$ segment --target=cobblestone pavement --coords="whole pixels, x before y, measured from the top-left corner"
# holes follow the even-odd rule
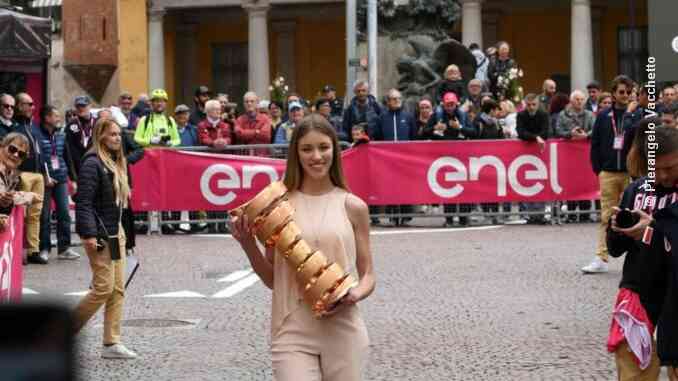
[[[369,331],[371,348],[366,380],[615,380],[614,361],[604,348],[622,263],[615,259],[608,274],[583,276],[578,270],[593,258],[596,224],[555,226],[506,226],[487,229],[412,230],[407,234],[393,228],[379,228],[371,239],[378,282],[377,291],[360,306]],[[232,283],[217,281],[237,271],[248,269],[246,257],[230,237],[182,236],[152,236],[139,238],[141,269],[128,291],[123,319],[154,319],[187,320],[196,324],[163,328],[123,326],[123,342],[142,356],[134,361],[100,360],[101,312],[79,336],[78,368],[82,380],[271,380],[269,345],[270,292],[260,281],[228,298],[211,297]],[[90,273],[86,258],[74,262],[52,261],[49,266],[28,265],[24,286],[40,293],[25,298],[52,298],[74,305],[80,297],[63,295],[88,289]],[[146,295],[189,290],[197,296],[182,298],[151,298]]]

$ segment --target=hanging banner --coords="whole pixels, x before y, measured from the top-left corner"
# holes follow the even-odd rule
[[[370,143],[342,152],[342,163],[351,191],[371,205],[500,202],[533,202],[563,200],[589,200],[598,198],[598,181],[589,164],[589,143],[556,140],[548,142],[542,152],[536,144],[514,140],[498,141],[408,142],[400,143]],[[286,162],[280,159],[187,152],[162,149],[148,150],[143,160],[132,167],[134,184],[133,205],[137,211],[198,210],[228,210],[248,200],[271,182],[282,178]]]

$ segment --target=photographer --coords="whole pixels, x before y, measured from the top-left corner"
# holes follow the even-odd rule
[[[150,115],[141,118],[138,123],[134,138],[137,143],[143,147],[164,146],[170,146],[175,147],[181,145],[181,139],[178,132],[177,125],[173,118],[166,115],[165,111],[168,99],[166,91],[162,89],[155,89],[151,95],[151,101],[152,111]]]
[[[121,129],[114,121],[103,119],[95,127],[92,146],[83,159],[78,192],[75,197],[76,207],[76,231],[80,236],[93,273],[92,288],[80,302],[75,311],[75,333],[79,332],[101,306],[105,304],[102,358],[132,359],[138,356],[120,343],[120,329],[124,296],[125,250],[125,234],[121,225],[122,211],[127,205],[130,193],[127,171],[127,161],[123,151]]]
[[[666,307],[664,303],[667,289],[667,277],[670,258],[662,234],[647,234],[649,226],[651,232],[655,223],[652,216],[655,211],[661,212],[670,203],[676,189],[674,176],[672,181],[661,181],[661,168],[663,158],[674,156],[678,148],[678,133],[671,134],[666,127],[656,127],[656,143],[648,145],[647,134],[639,134],[633,144],[643,148],[637,161],[646,163],[641,172],[643,176],[625,189],[619,207],[613,207],[606,238],[609,253],[613,258],[626,254],[622,278],[613,314],[613,319],[608,340],[608,352],[614,353],[620,379],[658,379],[660,368],[659,360],[653,339],[654,330],[658,323],[664,320]],[[647,148],[656,149],[657,184],[647,180]],[[655,122],[646,119],[645,124]],[[658,333],[660,343],[662,336]]]

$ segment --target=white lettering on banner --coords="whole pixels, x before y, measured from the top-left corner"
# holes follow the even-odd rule
[[[532,155],[520,155],[508,165],[508,174],[504,162],[498,157],[490,155],[479,157],[469,157],[469,164],[468,171],[465,163],[454,157],[440,157],[432,163],[427,174],[428,185],[433,192],[440,197],[451,198],[459,196],[465,190],[462,184],[456,184],[451,187],[444,187],[437,179],[439,171],[446,167],[451,167],[455,171],[445,171],[444,176],[444,181],[452,182],[480,181],[480,171],[486,166],[491,166],[496,170],[497,184],[496,196],[507,196],[507,182],[511,189],[520,195],[528,197],[533,196],[544,190],[545,186],[540,181],[548,180],[552,191],[558,195],[564,191],[558,181],[558,151],[557,144],[549,144],[549,157],[550,165],[548,171],[546,164],[539,157]],[[518,173],[523,166],[528,166],[532,168],[525,171],[524,181],[539,181],[531,185],[526,185],[518,179]]]
[[[506,196],[507,192],[506,185],[506,170],[502,161],[495,156],[486,155],[479,158],[473,157],[470,158],[470,180],[475,181],[479,180],[479,174],[482,168],[488,165],[492,166],[496,169],[497,179],[497,196]]]
[[[225,164],[213,164],[207,168],[201,177],[200,182],[200,186],[203,197],[209,202],[215,205],[226,205],[235,200],[236,194],[231,190],[244,189],[250,189],[252,186],[252,180],[258,174],[267,174],[272,182],[278,181],[278,175],[274,167],[263,165],[242,165],[242,185],[240,177],[237,172],[232,166]],[[229,191],[223,195],[219,195],[213,192],[210,185],[212,179],[216,174],[226,175],[226,179],[218,179],[216,186],[217,189],[228,189]]]
[[[525,186],[519,182],[517,175],[520,167],[528,165],[532,166],[534,169],[525,171],[525,180],[546,180],[548,177],[546,167],[542,160],[533,155],[521,155],[511,163],[508,170],[509,172],[508,176],[511,187],[517,193],[523,196],[534,196],[543,190],[544,186],[540,183],[536,183],[531,186]]]
[[[467,181],[467,170],[463,163],[458,159],[451,157],[443,157],[434,161],[429,170],[427,176],[429,186],[436,195],[447,198],[454,198],[463,192],[463,185],[457,184],[451,188],[445,188],[437,181],[437,174],[443,167],[451,167],[457,170],[454,172],[445,172],[444,177],[445,181]]]

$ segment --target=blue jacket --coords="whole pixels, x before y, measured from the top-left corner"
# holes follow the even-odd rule
[[[475,130],[468,118],[467,114],[457,107],[452,115],[448,115],[445,111],[444,108],[440,106],[436,108],[434,115],[430,119],[428,124],[423,131],[423,136],[425,139],[440,140],[463,140],[475,135]],[[448,127],[441,136],[434,133],[435,127],[438,122],[440,122],[448,126],[451,118],[456,119],[460,125],[460,129],[456,130],[452,128]]]
[[[352,127],[357,124],[364,122],[368,124],[368,132],[375,129],[379,117],[382,113],[381,107],[374,97],[373,95],[368,95],[367,105],[364,113],[361,113],[357,104],[357,98],[353,98],[350,105],[344,110],[344,114],[342,122],[345,135],[349,138],[352,134]]]
[[[47,168],[50,177],[58,183],[63,183],[70,179],[75,181],[76,177],[72,165],[66,142],[66,134],[61,130],[57,129],[51,134],[43,125],[37,126],[32,126],[32,132],[37,144],[39,145],[41,154],[39,158],[39,164],[42,169]],[[55,157],[58,166],[56,169],[51,157]]]
[[[416,138],[417,127],[415,117],[410,113],[401,109],[395,110],[397,111],[388,110],[382,113],[378,119],[375,129],[369,134],[372,140],[379,141],[402,141],[415,140]]]
[[[198,132],[197,129],[194,125],[188,123],[183,130],[178,126],[177,127],[181,141],[180,146],[189,147],[199,146]]]
[[[626,160],[634,135],[633,127],[642,114],[639,113],[630,114],[624,110],[618,110],[618,118],[616,124],[619,134],[624,136],[624,144],[622,149],[614,149],[613,146],[615,136],[612,122],[614,106],[598,112],[591,137],[590,156],[593,171],[598,175],[601,171],[618,172],[627,172]]]

